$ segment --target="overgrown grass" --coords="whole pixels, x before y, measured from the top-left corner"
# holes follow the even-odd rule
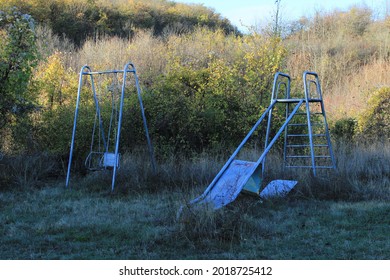
[[[215,212],[205,208],[187,212],[177,220],[177,211],[190,200],[200,195],[225,161],[224,156],[212,156],[202,155],[194,159],[172,158],[160,163],[158,173],[154,175],[143,153],[126,155],[118,176],[116,192],[110,193],[111,172],[95,172],[83,177],[72,174],[72,189],[64,189],[64,182],[48,183],[38,177],[33,184],[15,184],[16,188],[2,188],[0,195],[0,259],[390,259],[390,219],[389,150],[388,145],[379,145],[368,147],[351,147],[339,146],[335,149],[338,162],[338,173],[329,174],[326,178],[315,178],[304,172],[283,174],[276,156],[268,157],[268,181],[277,178],[293,178],[300,181],[295,190],[286,199],[276,199],[262,202],[256,197],[242,195],[233,203]]]
[[[215,212],[202,211],[184,221],[178,222],[175,218],[181,199],[180,194],[166,191],[151,194],[146,192],[124,196],[97,194],[82,190],[65,191],[62,187],[48,187],[28,193],[5,192],[0,194],[1,207],[0,244],[0,259],[388,259],[390,250],[389,234],[390,222],[388,213],[390,209],[389,203],[373,201],[351,203],[347,202],[322,201],[314,200],[306,201],[291,199],[280,201],[270,201],[260,204],[257,200],[242,196],[237,203]]]

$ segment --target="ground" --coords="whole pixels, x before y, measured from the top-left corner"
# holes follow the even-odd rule
[[[66,189],[61,185],[47,186],[38,189],[18,191],[10,190],[0,192],[0,259],[259,259],[390,259],[390,206],[388,202],[375,200],[350,202],[342,201],[308,199],[292,195],[288,198],[262,202],[255,198],[243,195],[235,203],[216,212],[205,209],[186,212],[177,220],[177,211],[186,200],[199,194],[202,190],[195,189],[186,194],[179,191],[133,191],[113,194],[108,191],[93,192],[89,189]]]

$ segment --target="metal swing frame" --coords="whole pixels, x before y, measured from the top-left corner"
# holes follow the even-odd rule
[[[80,102],[80,98],[84,79],[90,79],[91,87],[95,104],[95,112],[98,119],[101,136],[105,150],[104,156],[104,160],[108,160],[112,163],[113,171],[111,189],[114,192],[116,175],[119,164],[119,149],[121,130],[123,113],[124,97],[125,97],[126,85],[128,74],[133,74],[134,79],[141,111],[144,127],[152,168],[155,173],[156,169],[156,166],[153,148],[149,134],[146,118],[141,95],[141,91],[135,65],[129,62],[125,66],[123,70],[117,70],[99,71],[95,72],[87,65],[83,66],[80,71],[77,98],[75,111],[70,151],[66,181],[66,187],[69,187],[70,181],[70,175],[74,148]],[[118,119],[114,153],[108,153],[108,149],[104,132],[100,109],[99,101],[96,92],[95,81],[94,76],[104,74],[122,74],[123,78],[119,106],[119,114]]]

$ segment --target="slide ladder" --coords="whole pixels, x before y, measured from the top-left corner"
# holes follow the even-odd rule
[[[327,122],[319,79],[317,74],[313,72],[304,72],[303,77],[305,96],[305,108],[296,113],[295,121],[288,124],[285,130],[284,155],[285,168],[311,168],[315,177],[319,171],[325,169],[336,169],[335,159],[332,148],[329,130]],[[291,114],[291,109],[288,103],[286,110],[286,115]]]
[[[275,74],[271,99],[271,103],[228,160],[201,196],[191,201],[190,205],[201,203],[209,203],[214,209],[218,209],[234,201],[240,192],[244,190],[264,198],[274,195],[286,193],[292,189],[297,182],[296,181],[276,180],[269,183],[266,187],[262,189],[264,174],[266,157],[269,152],[280,136],[284,134],[284,159],[286,163],[293,159],[301,159],[309,156],[312,161],[312,165],[297,165],[291,164],[286,167],[311,167],[315,175],[318,168],[325,168],[335,167],[334,161],[322,98],[322,96],[317,74],[312,72],[304,72],[304,78],[305,98],[291,98],[290,93],[290,87],[291,79],[289,75],[279,72]],[[251,161],[238,159],[238,155],[244,146],[266,118],[268,118],[264,150],[256,161]],[[314,138],[319,137],[321,135],[313,130],[314,122],[313,114],[323,116],[323,122],[325,130],[323,134],[325,135],[326,143],[321,145],[327,148],[329,155],[326,155],[326,159],[330,158],[331,163],[327,165],[318,165],[319,159],[325,159],[325,155],[321,154],[317,155],[316,150],[318,145]],[[284,122],[277,130],[271,139],[272,117],[272,112],[277,104],[286,104],[286,118]],[[310,140],[308,144],[294,144],[296,139],[306,138]],[[311,103],[320,104],[321,109],[319,113],[312,110],[310,105]],[[302,128],[305,124],[307,128],[307,133],[300,132],[294,132],[293,128]],[[316,97],[311,95],[310,88],[312,84],[316,85]],[[292,149],[299,145],[303,147],[301,151],[295,151]],[[307,147],[309,151],[309,155],[302,154],[307,151]],[[280,93],[284,93],[283,98],[279,98]],[[312,76],[316,79],[307,79]],[[302,119],[308,119],[304,123]]]

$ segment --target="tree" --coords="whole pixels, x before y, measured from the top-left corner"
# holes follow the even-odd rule
[[[4,128],[12,119],[12,116],[20,116],[24,115],[33,108],[32,101],[27,92],[27,88],[33,68],[37,61],[37,56],[34,26],[34,21],[30,15],[21,13],[14,7],[7,11],[0,11],[0,128]]]
[[[275,3],[276,7],[275,18],[274,32],[273,32],[275,37],[280,36],[280,21],[279,23],[280,17],[280,6],[281,0],[276,0]]]

